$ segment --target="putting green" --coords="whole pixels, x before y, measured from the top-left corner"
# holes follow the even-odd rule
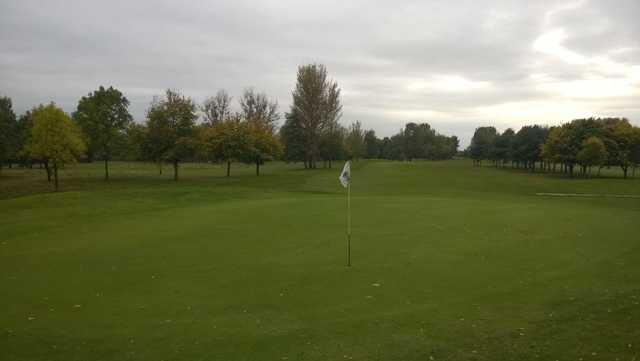
[[[470,162],[459,160],[443,162],[409,162],[360,161],[353,166],[353,267],[345,268],[345,192],[338,182],[339,169],[299,170],[295,165],[267,164],[261,177],[252,176],[252,167],[236,167],[227,179],[222,168],[203,165],[185,165],[180,182],[171,182],[168,175],[157,176],[152,165],[115,163],[110,183],[100,181],[100,165],[79,165],[64,171],[61,193],[44,193],[41,171],[7,170],[0,177],[2,217],[0,221],[0,308],[0,360],[422,360],[579,359],[628,360],[640,355],[640,221],[640,200],[632,198],[539,197],[536,193],[640,194],[640,181],[609,178],[572,180],[557,176],[472,166]]]

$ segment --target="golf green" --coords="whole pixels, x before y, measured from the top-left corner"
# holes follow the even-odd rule
[[[582,179],[489,167],[473,167],[467,159],[438,162],[358,161],[352,166],[352,267],[346,267],[346,193],[337,180],[342,164],[334,164],[334,169],[302,170],[300,165],[267,164],[258,178],[249,166],[234,166],[228,179],[222,167],[200,164],[184,164],[179,182],[170,181],[171,174],[158,175],[156,166],[139,163],[114,163],[109,182],[100,180],[101,164],[80,164],[61,171],[61,193],[49,192],[43,170],[5,169],[0,178],[0,360],[536,360],[640,360],[640,199],[605,197],[559,197],[535,195],[541,193],[640,195],[640,181],[613,177]]]

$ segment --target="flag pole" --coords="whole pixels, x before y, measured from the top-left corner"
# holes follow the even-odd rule
[[[351,265],[351,220],[350,199],[350,194],[351,182],[349,182],[347,188],[347,266],[350,267]]]

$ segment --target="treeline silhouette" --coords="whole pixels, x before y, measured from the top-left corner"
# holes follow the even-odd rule
[[[635,170],[640,164],[640,128],[632,126],[626,118],[588,118],[574,120],[561,125],[552,127],[537,125],[524,126],[517,132],[510,128],[499,134],[494,127],[480,127],[476,129],[470,145],[464,153],[472,158],[475,165],[481,165],[483,160],[490,161],[496,168],[509,166],[533,171],[562,172],[571,177],[578,175],[588,177],[594,175],[594,168],[599,176],[603,167],[619,167],[626,179],[630,168],[635,176]]]

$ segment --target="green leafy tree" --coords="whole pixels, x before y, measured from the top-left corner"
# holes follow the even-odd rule
[[[515,138],[516,134],[512,128],[508,128],[501,134],[496,137],[494,146],[492,150],[493,154],[492,158],[500,161],[503,165],[513,160],[514,158],[514,148]]]
[[[495,145],[495,140],[497,136],[497,130],[493,127],[478,127],[475,131],[471,141],[470,149],[470,153],[471,157],[474,161],[474,164],[480,165],[483,159],[490,159],[490,155],[492,154],[494,145]]]
[[[633,127],[633,143],[631,147],[630,158],[631,158],[633,173],[633,177],[635,177],[636,168],[640,165],[640,128],[636,127]]]
[[[399,160],[407,160],[406,146],[406,142],[404,132],[401,130],[400,132],[386,139],[386,141],[383,140],[384,146],[383,150],[383,154],[385,159]]]
[[[288,118],[294,122],[296,127],[301,132],[291,133],[301,136],[300,142],[304,145],[304,160],[305,168],[316,169],[316,162],[319,157],[320,149],[320,141],[323,133],[337,122],[341,116],[342,108],[340,97],[340,89],[337,83],[328,79],[327,70],[323,65],[311,64],[298,67],[296,87],[293,92],[293,100]],[[289,138],[282,138],[287,142]]]
[[[557,136],[557,132],[558,127],[552,127],[549,129],[549,133],[545,142],[541,145],[540,152],[540,158],[549,164],[553,164],[553,170],[555,173],[557,163],[561,162],[561,158],[557,152],[554,148],[554,141],[552,141],[552,138]]]
[[[382,158],[382,146],[383,148],[382,140],[377,137],[374,130],[368,130],[364,136],[364,142],[365,152],[364,157],[368,159],[375,159]]]
[[[42,105],[32,111],[33,121],[33,126],[30,133],[30,137],[29,141],[26,145],[27,152],[34,158],[43,160],[46,165],[48,176],[50,176],[50,172],[49,163],[53,168],[54,183],[56,192],[59,188],[58,175],[58,169],[61,164],[74,163],[77,159],[86,149],[86,147],[80,130],[62,110],[52,103],[46,106]]]
[[[280,141],[268,127],[268,125],[261,123],[248,123],[248,129],[250,140],[249,154],[249,159],[255,163],[256,167],[256,175],[260,176],[260,166],[266,161],[274,159],[282,155],[282,146]]]
[[[599,166],[605,163],[607,156],[607,152],[603,141],[599,137],[593,136],[588,138],[583,142],[582,149],[578,152],[577,159],[578,163],[583,167],[583,174],[587,175],[587,169],[593,166]]]
[[[283,159],[288,162],[292,162],[305,161],[306,157],[304,135],[303,129],[293,117],[291,113],[287,113],[285,116],[285,121],[282,127],[280,127],[279,132],[280,138],[283,145]]]
[[[334,122],[325,129],[320,137],[319,148],[319,157],[322,158],[326,165],[331,169],[333,160],[343,159],[346,154],[346,129],[336,122]]]
[[[144,157],[146,153],[145,148],[147,144],[148,136],[148,130],[145,125],[133,122],[131,122],[126,129],[122,146],[119,153],[119,157],[124,160],[136,161],[149,160]]]
[[[175,91],[167,90],[164,98],[155,98],[147,113],[148,144],[147,151],[150,158],[160,163],[164,160],[171,162],[174,168],[174,180],[178,180],[179,163],[193,156],[196,150],[195,129],[195,123],[197,119],[196,106],[192,99],[184,96]]]
[[[232,116],[231,118],[210,128],[203,129],[200,135],[200,143],[202,148],[202,152],[208,160],[217,161],[223,161],[227,163],[227,168],[226,172],[227,178],[231,173],[231,163],[235,161],[247,161],[254,154],[253,142],[252,135],[247,122],[243,122],[239,116]]]
[[[38,160],[32,158],[30,154],[26,150],[26,146],[29,142],[31,135],[31,130],[33,126],[33,114],[31,110],[29,110],[22,114],[18,118],[18,148],[17,157],[22,164],[31,167],[33,162]]]
[[[516,161],[520,163],[526,168],[535,171],[536,163],[541,160],[541,148],[548,136],[549,131],[547,127],[536,125],[531,126],[523,126],[516,134],[513,143],[513,156]]]
[[[73,114],[73,119],[80,126],[87,137],[90,161],[95,157],[103,159],[104,161],[105,181],[109,179],[109,162],[112,158],[117,140],[121,139],[128,125],[133,120],[128,110],[129,102],[120,91],[112,87],[106,88],[100,86],[97,90],[81,98],[78,104],[77,109]]]
[[[13,112],[11,99],[7,97],[0,97],[0,172],[4,164],[7,163],[11,166],[11,162],[17,158],[19,146],[19,128],[15,113]]]
[[[624,178],[627,178],[629,167],[633,165],[633,150],[638,141],[637,136],[637,132],[635,132],[633,126],[626,120],[621,121],[614,125],[612,131],[612,137],[616,147],[612,147],[612,155],[611,162],[615,163],[623,170]]]
[[[348,158],[352,159],[356,161],[360,159],[364,154],[366,150],[364,140],[364,132],[359,121],[354,122],[356,123],[352,123],[348,130],[345,140],[345,150]]]

